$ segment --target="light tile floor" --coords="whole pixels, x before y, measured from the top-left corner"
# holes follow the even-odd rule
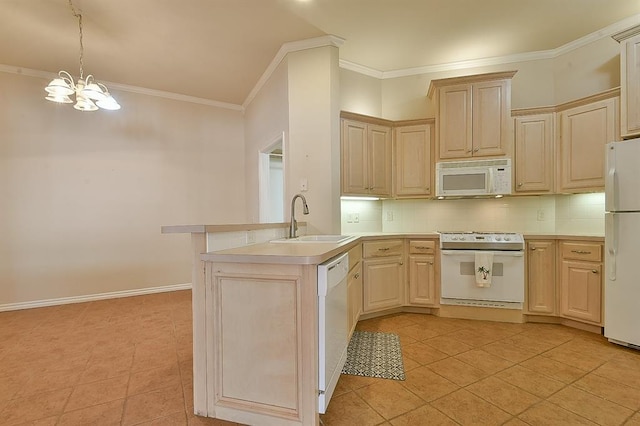
[[[400,336],[406,376],[406,381],[398,381],[342,375],[327,411],[321,418],[326,426],[355,425],[511,425],[640,425],[640,352],[608,343],[602,336],[559,325],[539,324],[514,324],[441,318],[429,315],[399,314],[358,322],[357,329],[369,331],[395,332]]]
[[[407,379],[398,381],[342,375],[327,414],[320,417],[325,426],[351,425],[524,425],[617,424],[640,425],[640,352],[609,344],[603,337],[561,326],[534,324],[510,324],[448,319],[416,314],[400,314],[360,322],[357,327],[363,330],[393,332],[400,334]],[[229,422],[193,416],[192,381],[191,292],[180,291],[168,293],[0,313],[0,425],[234,425]]]

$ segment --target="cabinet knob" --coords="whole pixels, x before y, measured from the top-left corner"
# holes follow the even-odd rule
[[[431,265],[435,264],[433,262],[429,262],[430,266]]]
[[[595,269],[594,268],[591,272],[595,274],[596,274],[599,272]]]
[[[472,151],[474,152],[478,152],[479,150],[479,148],[477,148]]]
[[[518,187],[522,187],[523,185],[523,183],[518,183]]]
[[[360,274],[359,272],[355,274],[354,277],[355,279],[359,278]]]
[[[398,263],[401,265],[401,267],[404,263],[402,261]]]
[[[534,251],[536,250],[536,247],[531,247],[531,250]]]

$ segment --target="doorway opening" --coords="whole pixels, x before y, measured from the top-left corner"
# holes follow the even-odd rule
[[[260,223],[279,223],[284,222],[284,165],[285,161],[284,152],[284,131],[280,136],[273,141],[264,149],[259,154],[259,197]]]

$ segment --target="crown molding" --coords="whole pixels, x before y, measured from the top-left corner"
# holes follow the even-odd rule
[[[494,57],[424,66],[387,71],[378,70],[340,59],[340,67],[369,76],[381,79],[387,79],[450,71],[496,65],[547,59],[552,59],[604,38],[612,37],[617,40],[616,36],[622,36],[632,34],[640,19],[640,14],[637,14],[561,46],[555,49]]]
[[[104,84],[110,88],[116,89],[121,91],[157,97],[174,100],[204,105],[237,111],[243,111],[243,107],[240,105],[222,102],[164,91],[111,82],[101,80],[100,83]],[[0,72],[22,75],[49,80],[58,76],[58,74],[44,71],[0,64]]]
[[[384,79],[385,77],[384,72],[373,69],[365,66],[342,59],[340,59],[339,64],[340,68],[346,69],[352,71],[365,75],[379,79]]]
[[[319,37],[291,42],[283,44],[273,59],[247,97],[243,103],[241,108],[246,109],[274,72],[275,70],[288,53],[321,47],[330,46],[339,47],[343,44],[345,40],[339,37],[332,35],[327,35]]]

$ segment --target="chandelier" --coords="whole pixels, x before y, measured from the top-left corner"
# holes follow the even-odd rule
[[[108,110],[117,110],[121,108],[117,102],[110,94],[106,86],[95,81],[94,77],[91,74],[84,78],[83,73],[83,38],[82,15],[74,7],[71,0],[68,1],[73,15],[78,19],[79,30],[80,52],[79,56],[80,72],[79,79],[75,83],[72,76],[67,72],[63,70],[58,72],[58,77],[53,79],[44,90],[48,93],[45,99],[53,102],[70,104],[74,102],[70,96],[75,94],[75,101],[74,108],[81,111],[94,111],[100,108]]]

